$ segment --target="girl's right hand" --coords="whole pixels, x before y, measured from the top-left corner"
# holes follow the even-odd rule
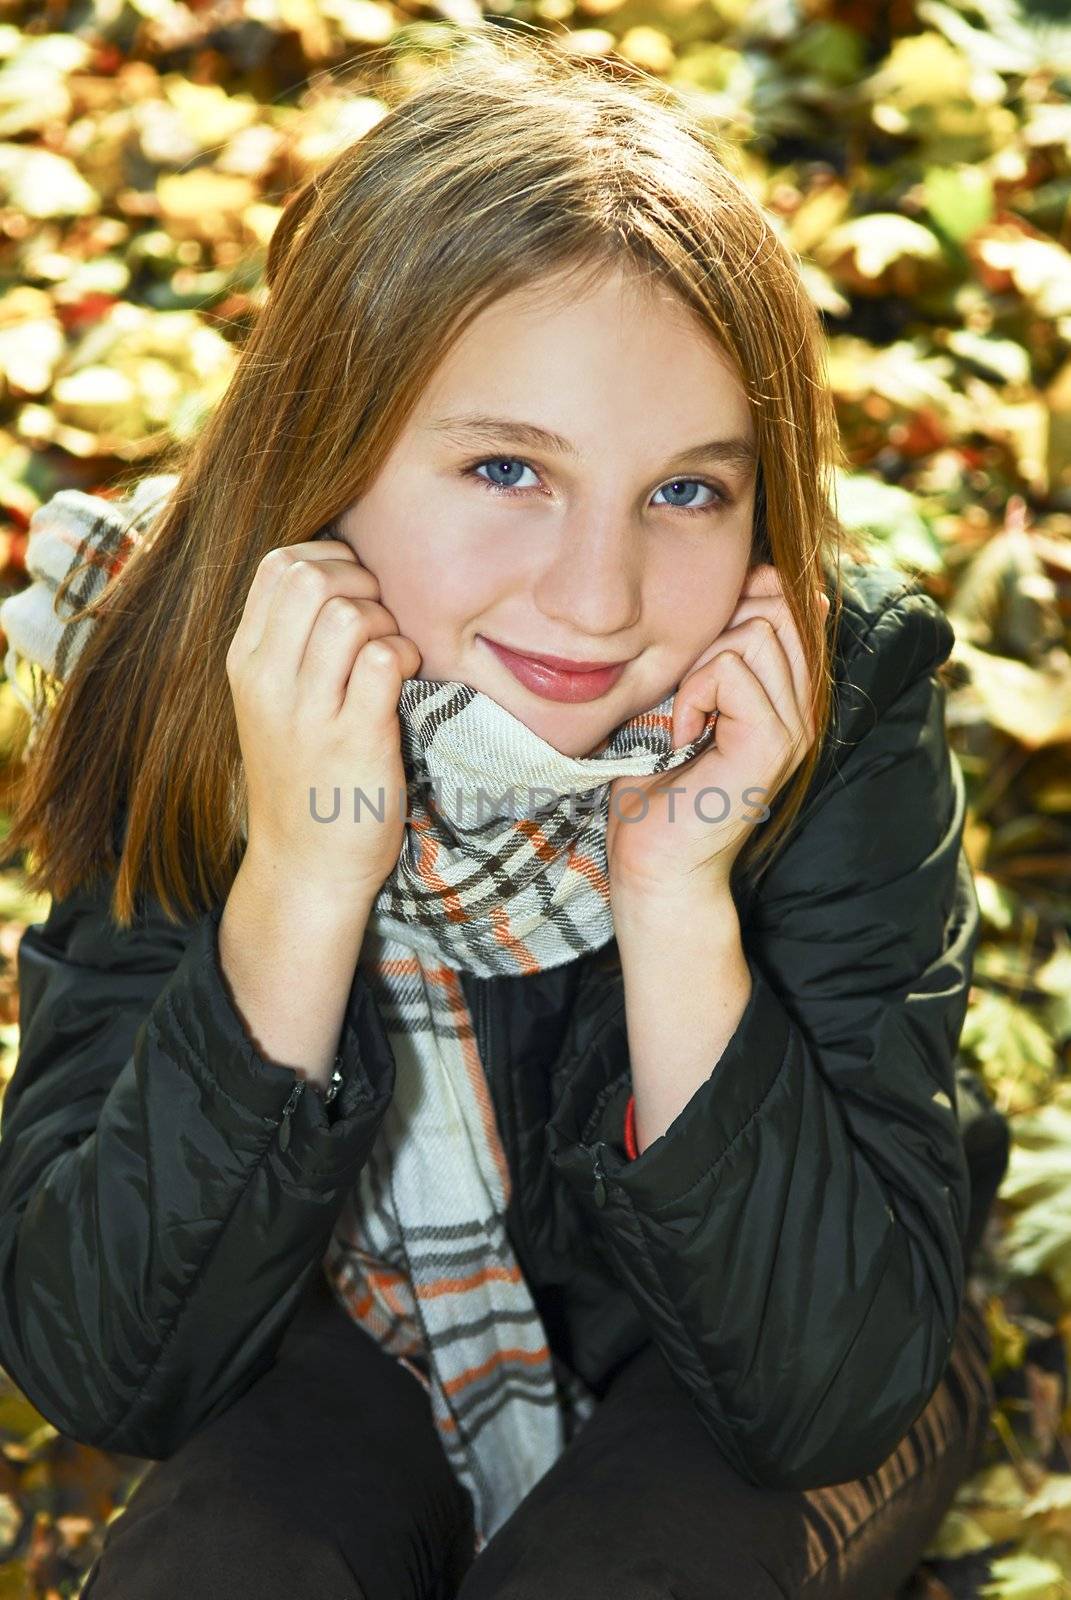
[[[226,659],[249,798],[247,853],[278,871],[279,862],[303,884],[369,907],[397,862],[404,841],[406,784],[397,707],[403,678],[416,675],[422,659],[414,641],[399,634],[395,618],[379,601],[379,582],[343,540],[322,538],[272,549],[260,561]],[[315,789],[315,812],[323,818],[333,815],[335,786],[340,790],[340,812],[334,821],[315,820],[309,791]],[[354,820],[353,788],[364,790],[358,821]]]

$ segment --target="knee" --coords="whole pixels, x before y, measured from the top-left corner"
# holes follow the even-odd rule
[[[180,1600],[242,1600],[283,1600],[296,1594],[315,1593],[319,1600],[371,1600],[351,1569],[332,1527],[282,1495],[264,1496],[262,1483],[244,1493],[240,1480],[226,1485],[209,1479],[171,1482],[164,1493],[155,1493],[151,1469],[136,1494],[106,1527],[103,1545],[82,1589],[83,1600]],[[144,1503],[138,1503],[142,1486],[146,1491]]]
[[[240,1470],[223,1466],[200,1477],[165,1477],[160,1466],[151,1468],[128,1504],[107,1526],[102,1548],[82,1590],[83,1600],[197,1600],[289,1600],[296,1595],[315,1594],[318,1600],[422,1600],[456,1583],[471,1561],[473,1538],[470,1502],[460,1489],[448,1501],[396,1494],[356,1497],[345,1507],[313,1505],[301,1495],[300,1481],[266,1488],[263,1477],[245,1479]]]
[[[600,1542],[552,1541],[539,1547],[492,1541],[470,1567],[456,1600],[541,1600],[549,1594],[556,1600],[784,1600],[786,1589],[756,1556],[741,1552],[726,1552],[724,1562],[700,1564],[670,1555],[617,1555]]]

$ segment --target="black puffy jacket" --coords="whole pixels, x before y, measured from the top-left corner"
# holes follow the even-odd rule
[[[973,883],[961,847],[964,781],[947,743],[940,665],[954,642],[945,614],[920,588],[888,569],[851,567],[836,648],[837,712],[804,808],[771,871],[738,905],[753,989],[737,1029],[709,1075],[664,1134],[630,1162],[622,1142],[630,1080],[622,977],[611,946],[544,973],[463,979],[513,1181],[507,1225],[555,1351],[600,1395],[619,1364],[649,1338],[657,1342],[722,1451],[748,1480],[775,1487],[813,1487],[873,1471],[910,1427],[944,1374],[972,1251],[1007,1162],[1007,1125],[956,1055],[979,924]],[[25,929],[18,955],[22,1044],[0,1121],[0,1361],[36,1407],[64,1433],[100,1448],[163,1459],[268,1368],[371,1146],[393,1090],[393,1056],[364,971],[355,971],[340,1043],[345,1084],[328,1106],[290,1069],[258,1054],[231,999],[218,959],[219,906],[174,925],[150,899],[130,931],[115,927],[106,884],[54,902],[46,919]]]

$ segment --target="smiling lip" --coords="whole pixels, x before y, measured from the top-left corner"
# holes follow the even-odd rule
[[[551,700],[569,702],[585,702],[599,698],[617,682],[628,661],[602,666],[565,661],[561,658],[546,656],[537,657],[516,652],[483,636],[479,636],[522,684],[533,692]]]

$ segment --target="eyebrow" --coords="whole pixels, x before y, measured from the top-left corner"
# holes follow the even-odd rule
[[[493,437],[530,449],[551,451],[578,462],[582,459],[575,445],[561,435],[534,424],[476,414],[465,414],[439,418],[428,424],[430,431],[442,434],[461,444],[479,444]],[[685,465],[712,462],[753,470],[758,462],[754,443],[742,437],[730,437],[690,447],[671,457],[667,465]]]

